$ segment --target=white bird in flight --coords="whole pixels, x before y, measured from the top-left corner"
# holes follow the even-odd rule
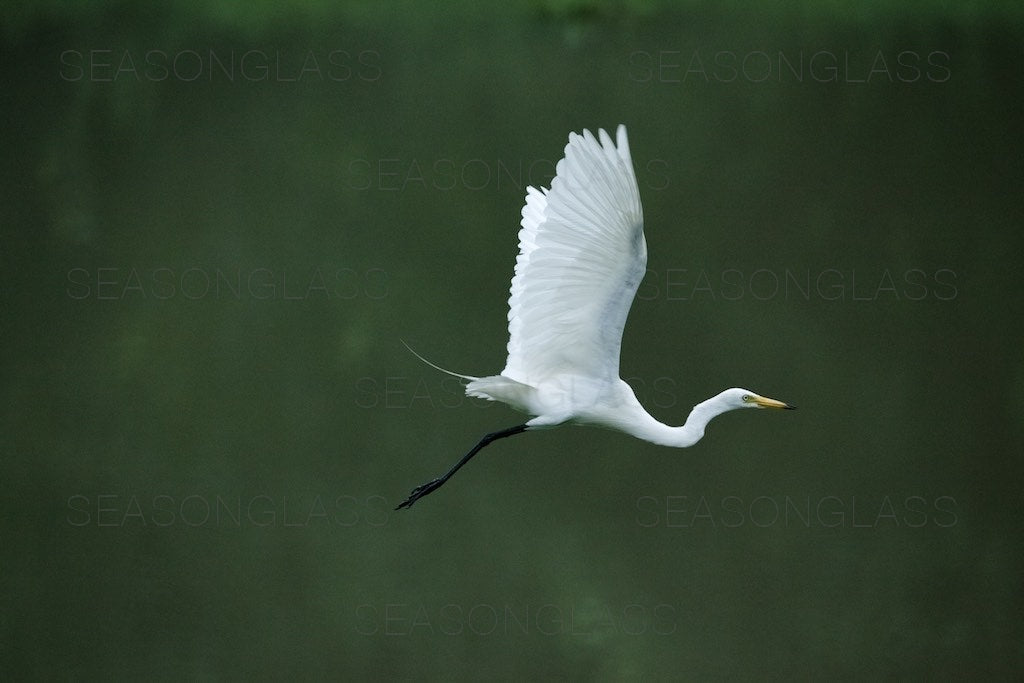
[[[569,423],[613,428],[658,445],[687,448],[701,439],[709,420],[725,412],[742,408],[793,409],[791,405],[739,388],[731,388],[694,406],[683,426],[673,427],[657,421],[643,409],[630,386],[619,377],[619,357],[623,329],[632,300],[646,271],[647,252],[640,199],[624,125],[619,125],[615,144],[602,128],[596,138],[586,129],[581,136],[572,132],[549,190],[528,187],[519,236],[519,251],[510,288],[508,357],[502,374],[480,378],[442,369],[410,350],[429,366],[467,381],[467,396],[503,402],[534,417],[514,427],[487,434],[444,475],[415,488],[396,509],[406,508],[443,485],[480,450],[494,441],[527,431]]]

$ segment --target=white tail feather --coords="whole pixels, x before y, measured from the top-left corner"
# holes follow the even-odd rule
[[[469,381],[474,381],[480,379],[480,378],[454,372],[441,367],[426,359],[410,347],[404,340],[400,340],[410,353],[417,357],[421,361],[427,365],[437,370],[452,376],[460,378]]]

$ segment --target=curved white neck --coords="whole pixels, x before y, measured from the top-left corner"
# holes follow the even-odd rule
[[[734,408],[734,406],[727,405],[721,394],[695,405],[683,426],[675,427],[663,424],[651,416],[640,407],[639,413],[634,413],[628,423],[620,426],[626,432],[638,438],[660,445],[675,447],[688,447],[694,445],[703,437],[706,425],[715,417]]]

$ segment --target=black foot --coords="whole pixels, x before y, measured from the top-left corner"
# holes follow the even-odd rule
[[[447,480],[444,478],[437,478],[412,490],[406,500],[396,506],[395,510],[411,507],[414,503],[422,497],[432,492],[441,486]]]
[[[458,462],[444,475],[429,482],[413,489],[407,499],[398,505],[395,510],[411,507],[416,501],[436,490],[445,483],[480,450],[493,441],[526,431],[527,425],[523,424],[501,431],[487,434]]]

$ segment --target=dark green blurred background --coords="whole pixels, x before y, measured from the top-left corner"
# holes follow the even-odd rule
[[[1022,344],[1022,18],[1010,5],[914,3],[899,11],[860,2],[803,3],[771,12],[742,4],[535,1],[495,7],[310,3],[171,3],[161,10],[128,4],[15,3],[3,10],[3,276],[2,571],[0,654],[6,674],[26,680],[322,678],[675,680],[719,678],[1012,678],[1023,666],[1021,530],[1024,375]],[[616,433],[569,428],[501,441],[412,511],[391,512],[413,486],[441,473],[482,434],[523,420],[507,408],[464,400],[456,383],[412,358],[400,339],[443,366],[474,374],[498,373],[504,362],[506,300],[525,185],[549,183],[569,131],[627,124],[645,211],[651,263],[625,332],[622,372],[656,418],[678,425],[695,402],[737,384],[800,405],[796,413],[724,415],[692,450],[662,449]]]

